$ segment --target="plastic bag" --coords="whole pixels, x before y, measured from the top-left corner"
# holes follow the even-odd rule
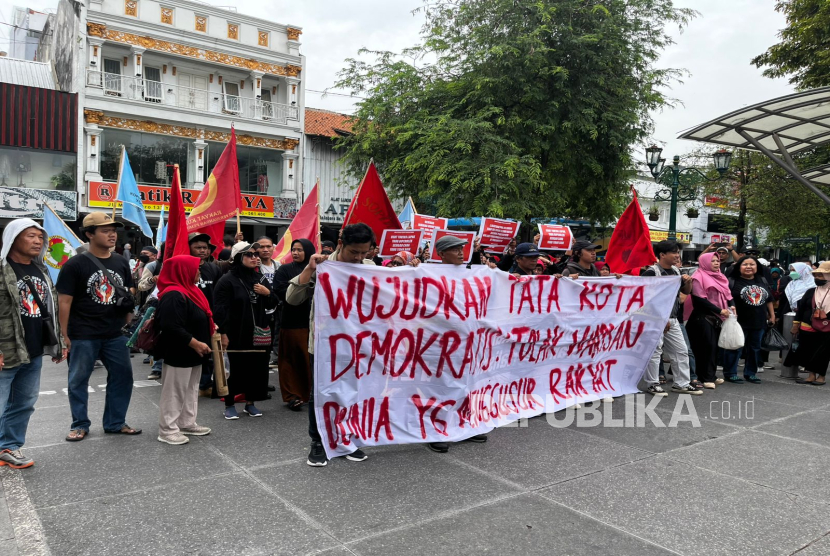
[[[781,334],[774,328],[770,326],[764,334],[762,339],[761,346],[763,350],[772,352],[779,351],[789,348],[787,342]]]
[[[741,349],[744,345],[745,340],[744,335],[735,315],[731,314],[723,323],[720,335],[718,342],[718,346],[726,350],[734,350]]]

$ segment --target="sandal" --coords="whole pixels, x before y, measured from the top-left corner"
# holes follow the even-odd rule
[[[300,411],[302,407],[303,403],[300,399],[295,399],[291,401],[290,401],[287,406],[289,410],[296,411]]]
[[[694,380],[690,382],[690,385],[698,389],[702,389],[703,388],[703,384],[701,381],[697,380]]]
[[[73,442],[82,441],[87,435],[89,431],[82,429],[72,429],[65,439],[67,441]]]
[[[661,374],[660,376],[659,374],[659,384],[661,385],[665,385],[667,382],[665,375]]]
[[[135,429],[126,424],[119,430],[112,431],[108,430],[103,431],[108,434],[116,434],[133,435],[137,435],[142,433],[142,429]]]

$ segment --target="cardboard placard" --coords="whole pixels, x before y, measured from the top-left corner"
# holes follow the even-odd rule
[[[566,250],[570,249],[573,243],[573,234],[569,227],[565,226],[544,224],[539,224],[540,238],[538,248],[541,250]]]
[[[461,238],[467,241],[467,243],[464,247],[464,263],[467,264],[471,261],[473,249],[473,244],[475,237],[475,232],[459,231],[454,231],[442,229],[440,230],[434,230],[431,238],[430,249],[430,262],[442,262],[435,248],[435,245],[438,239],[447,236],[452,236]]]
[[[405,251],[417,255],[420,243],[424,234],[424,230],[384,230],[379,245],[380,249],[379,256],[383,258],[389,258],[395,256],[398,252]]]
[[[480,244],[486,251],[498,253],[503,253],[507,246],[516,238],[521,223],[512,221],[488,217],[482,217],[479,232]]]

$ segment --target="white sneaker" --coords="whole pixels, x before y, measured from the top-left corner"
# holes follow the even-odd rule
[[[157,438],[158,441],[169,444],[174,445],[180,445],[188,443],[190,441],[189,438],[180,433],[169,435],[159,435]]]
[[[703,385],[704,389],[715,389],[716,387],[716,383],[714,382],[704,382]],[[715,379],[718,380],[723,380],[721,379]]]
[[[722,378],[716,378],[715,383],[716,385],[720,385],[724,383],[726,381]]]
[[[202,426],[197,424],[193,426],[185,428],[180,428],[181,434],[185,435],[202,436],[210,434],[211,430],[210,428]]]

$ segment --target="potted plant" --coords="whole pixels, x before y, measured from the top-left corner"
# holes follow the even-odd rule
[[[699,216],[699,211],[698,209],[693,207],[688,207],[686,213],[687,217],[692,219],[700,217]]]
[[[649,210],[648,212],[649,220],[652,221],[658,221],[660,216],[658,208],[656,206],[652,206]]]

